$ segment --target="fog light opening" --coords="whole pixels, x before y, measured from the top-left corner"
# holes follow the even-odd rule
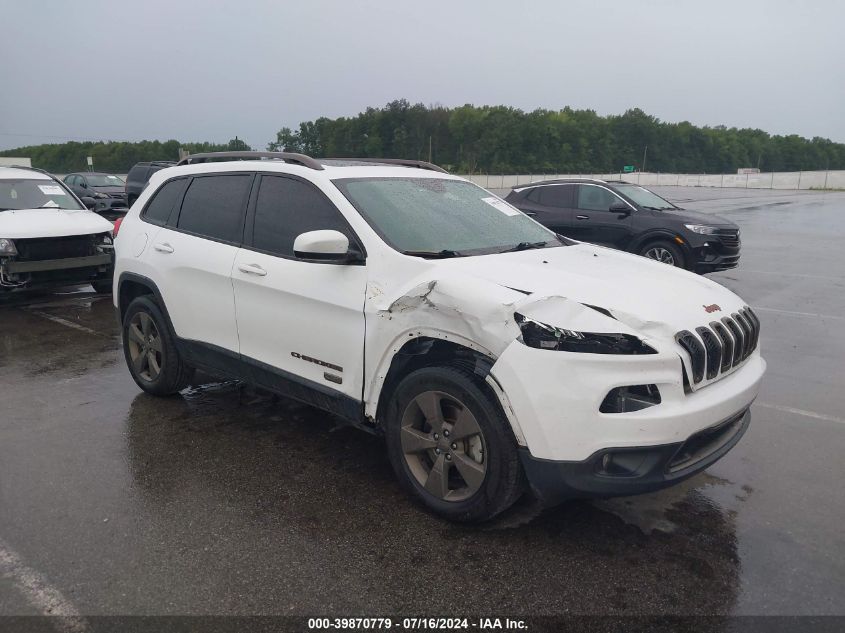
[[[615,477],[632,477],[637,476],[647,457],[646,453],[635,451],[626,451],[622,452],[609,452],[604,454],[601,459],[598,471],[600,475]]]
[[[661,398],[659,391],[655,384],[637,385],[613,388],[605,397],[600,407],[600,413],[623,413],[636,411],[660,404]]]

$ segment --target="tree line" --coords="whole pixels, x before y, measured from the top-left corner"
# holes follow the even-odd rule
[[[687,173],[734,173],[740,167],[758,167],[763,171],[785,171],[845,169],[845,144],[818,137],[808,139],[795,135],[771,135],[760,129],[696,126],[688,122],[667,123],[636,108],[619,115],[599,116],[595,111],[571,109],[526,111],[507,106],[462,106],[453,108],[412,104],[401,98],[381,108],[369,108],[355,116],[331,119],[324,117],[300,123],[298,129],[282,128],[267,149],[301,152],[317,157],[379,157],[429,160],[457,173],[611,173],[632,165],[636,170]],[[237,137],[226,143],[182,143],[176,140],[129,142],[73,142],[22,147],[1,152],[1,156],[29,156],[34,166],[60,173],[87,169],[86,156],[93,156],[95,170],[124,173],[137,161],[178,159],[180,147],[190,153],[250,149]]]
[[[178,160],[180,148],[190,153],[194,153],[252,149],[244,142],[236,137],[227,143],[217,143],[203,142],[183,143],[177,140],[128,142],[101,141],[95,142],[78,142],[74,141],[58,144],[46,144],[21,147],[0,152],[0,156],[30,157],[33,166],[55,173],[65,173],[88,170],[87,157],[92,156],[95,170],[112,173],[126,173],[136,162],[158,160]]]
[[[629,165],[641,170],[684,173],[731,173],[742,167],[758,167],[763,171],[783,171],[845,169],[845,144],[818,137],[811,140],[795,135],[777,136],[758,129],[696,126],[688,122],[668,123],[635,108],[620,115],[599,116],[594,110],[578,110],[567,107],[557,111],[542,109],[527,112],[508,106],[429,107],[398,99],[381,108],[370,108],[354,117],[326,118],[300,123],[299,129],[282,128],[267,149],[285,149],[315,156],[354,157],[386,157],[428,160],[459,173],[558,173],[615,172]]]

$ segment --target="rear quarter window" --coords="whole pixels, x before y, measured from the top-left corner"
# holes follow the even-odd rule
[[[166,224],[174,207],[180,199],[188,179],[182,178],[164,183],[153,196],[145,208],[141,217],[146,221],[154,224],[161,225]]]

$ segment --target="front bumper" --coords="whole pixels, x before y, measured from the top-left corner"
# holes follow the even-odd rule
[[[491,369],[490,374],[500,388],[500,398],[520,444],[524,445],[535,459],[581,463],[602,450],[681,444],[693,435],[732,417],[748,408],[757,396],[766,365],[758,348],[741,364],[719,379],[688,393],[684,386],[682,363],[675,346],[651,339],[659,353],[646,355],[620,355],[586,354],[532,349],[516,341],[505,350]],[[601,412],[602,404],[612,390],[633,385],[655,385],[660,393],[660,403],[638,410],[621,413]]]
[[[690,255],[690,268],[698,274],[731,269],[738,266],[740,258],[741,244],[738,238],[726,244],[719,236],[697,236],[697,243],[687,242]]]
[[[732,449],[744,434],[750,423],[750,410],[747,409],[713,426],[694,434],[684,442],[652,446],[601,449],[584,461],[576,462],[557,461],[537,459],[525,448],[520,450],[520,458],[534,494],[549,506],[568,499],[611,497],[645,493],[671,486],[700,472],[715,462]]]
[[[56,259],[25,261],[8,260],[0,263],[0,290],[29,289],[81,283],[103,282],[112,278],[114,263],[114,253],[109,252],[93,255]]]

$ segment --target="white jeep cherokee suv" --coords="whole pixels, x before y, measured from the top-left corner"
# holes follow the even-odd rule
[[[113,263],[112,224],[86,208],[82,203],[64,184],[43,171],[27,167],[0,167],[0,293],[11,290],[49,286],[91,283],[97,292],[111,292]]]
[[[155,174],[122,223],[117,234],[114,301],[120,317],[126,362],[140,388],[155,395],[172,394],[187,385],[194,368],[229,376],[315,406],[372,433],[384,435],[391,463],[403,484],[432,510],[454,520],[484,520],[508,508],[528,487],[549,504],[568,498],[633,494],[671,485],[707,467],[731,449],[745,432],[765,368],[758,346],[759,320],[740,298],[711,280],[645,258],[561,238],[484,189],[424,162],[372,159],[315,159],[299,154],[261,152],[196,155]]]

